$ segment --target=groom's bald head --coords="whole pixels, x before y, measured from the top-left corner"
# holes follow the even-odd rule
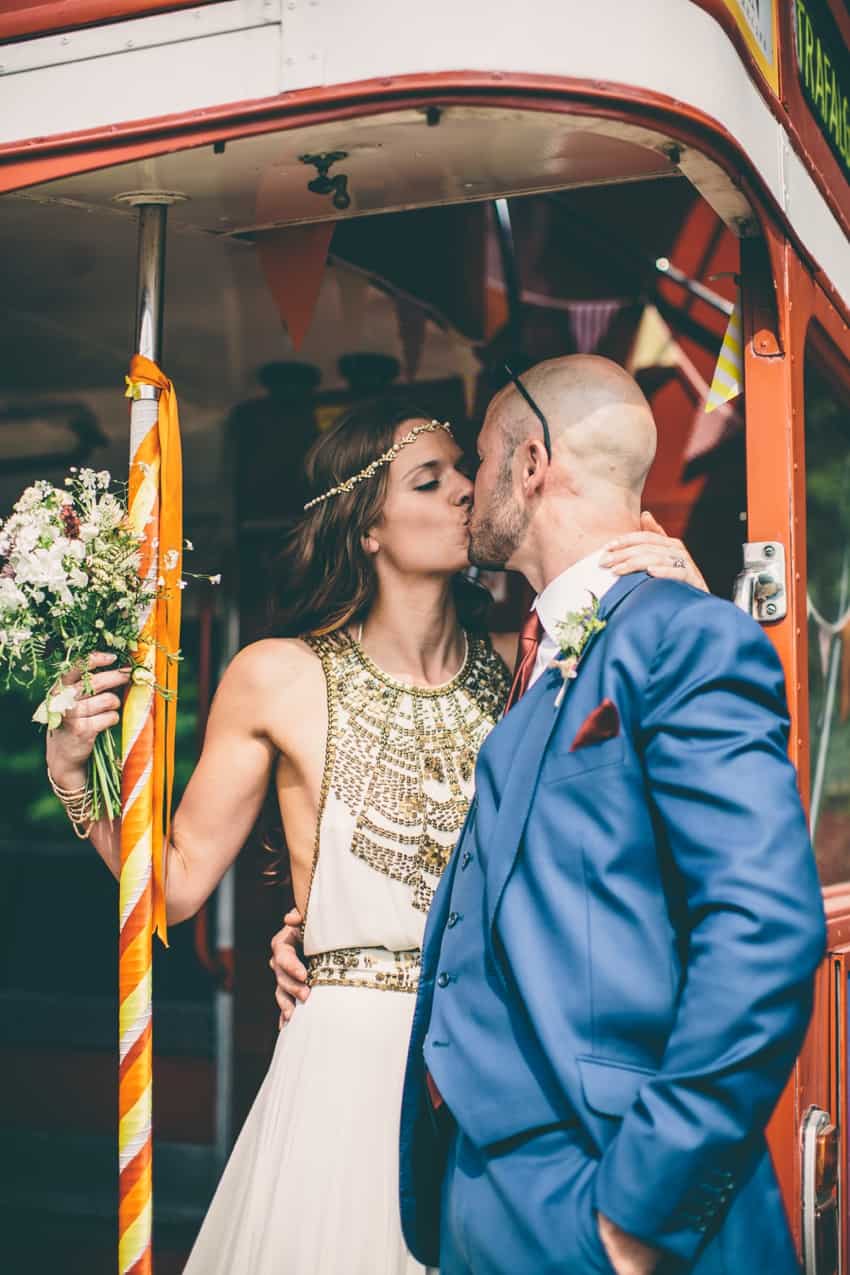
[[[655,454],[656,430],[651,408],[636,381],[616,362],[594,355],[570,355],[541,362],[524,374],[522,381],[546,417],[552,438],[554,476],[561,475],[579,484],[608,484],[639,496]],[[513,385],[508,385],[490,405],[510,447],[515,448],[525,437],[543,433],[536,418]]]
[[[546,460],[541,423],[518,390],[511,383],[495,396],[488,409],[479,439],[481,466],[476,483],[474,512],[471,525],[471,556],[473,561],[494,564],[507,562],[523,539],[532,520],[541,516],[556,501],[563,516],[565,503],[602,524],[639,516],[641,492],[656,451],[656,430],[651,409],[637,382],[616,363],[598,356],[572,355],[541,362],[522,375],[522,382],[546,418],[552,441],[552,460]]]

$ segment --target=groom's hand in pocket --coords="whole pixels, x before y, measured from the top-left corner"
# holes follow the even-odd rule
[[[307,971],[301,960],[301,932],[302,916],[294,907],[284,918],[284,926],[271,940],[272,955],[269,964],[276,978],[275,997],[280,1011],[279,1028],[283,1028],[294,1013],[298,1001],[306,1001],[310,993],[306,983]]]
[[[609,1261],[618,1275],[652,1275],[662,1255],[661,1251],[646,1244],[642,1241],[624,1231],[602,1213],[597,1213],[597,1220],[600,1236]]]

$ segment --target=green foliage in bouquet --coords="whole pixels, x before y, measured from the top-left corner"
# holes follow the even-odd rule
[[[85,668],[92,652],[112,649],[119,661],[132,663],[131,654],[137,644],[144,615],[158,586],[139,577],[139,537],[128,527],[125,495],[112,492],[108,471],[72,470],[62,490],[41,479],[24,491],[6,522],[0,522],[0,676],[8,687],[23,687],[40,698],[32,720],[54,730],[76,700],[77,688],[62,685],[63,676],[75,668]],[[98,735],[91,758],[89,779],[93,818],[120,816],[120,753],[111,730]],[[90,674],[82,673],[82,693],[91,693]]]

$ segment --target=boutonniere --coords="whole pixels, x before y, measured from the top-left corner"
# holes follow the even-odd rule
[[[560,672],[563,680],[554,704],[555,709],[559,708],[563,700],[569,681],[576,677],[579,663],[583,652],[591,638],[606,626],[606,621],[599,618],[599,599],[591,593],[591,602],[581,610],[567,614],[565,618],[555,625],[555,635],[559,644],[559,653],[548,666]]]

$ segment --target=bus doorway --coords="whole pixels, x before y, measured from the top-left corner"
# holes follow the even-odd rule
[[[257,251],[263,228],[235,220],[226,188],[174,206],[169,241],[164,365],[180,393],[186,457],[186,526],[199,571],[222,572],[222,589],[213,600],[189,597],[180,751],[183,780],[191,767],[218,672],[236,648],[265,633],[270,567],[282,530],[303,499],[296,472],[311,441],[347,408],[375,394],[412,398],[435,415],[452,419],[459,437],[471,444],[490,395],[503,384],[503,367],[573,351],[606,355],[632,369],[653,404],[661,440],[645,503],[671,534],[683,537],[716,593],[730,594],[747,534],[744,399],[707,416],[703,405],[742,271],[739,235],[662,154],[629,156],[612,147],[604,174],[594,175],[591,159],[573,183],[527,193],[473,190],[464,201],[335,217],[311,322],[296,352]],[[23,1271],[48,1270],[62,1253],[63,1269],[112,1270],[114,1259],[112,1134],[114,1126],[114,920],[109,883],[86,844],[72,844],[44,793],[41,748],[26,734],[23,708],[10,731],[1,863],[10,922],[2,976],[4,1101],[0,1122],[4,1174],[14,1185],[3,1217]],[[120,401],[129,339],[135,228],[132,211],[111,198],[131,188],[140,175],[113,168],[0,200],[9,306],[0,323],[5,360],[0,441],[2,508],[36,475],[59,481],[68,463],[88,463],[120,473],[126,464],[126,418]],[[287,892],[263,878],[269,859],[256,836],[200,919],[176,929],[171,950],[157,953],[155,1045],[157,1271],[179,1270],[223,1161],[267,1067],[277,1029],[267,945],[289,903]],[[519,580],[490,575],[496,627],[516,628],[528,598]],[[62,988],[55,989],[55,943],[64,944]],[[228,156],[206,152],[204,165],[225,164]]]

